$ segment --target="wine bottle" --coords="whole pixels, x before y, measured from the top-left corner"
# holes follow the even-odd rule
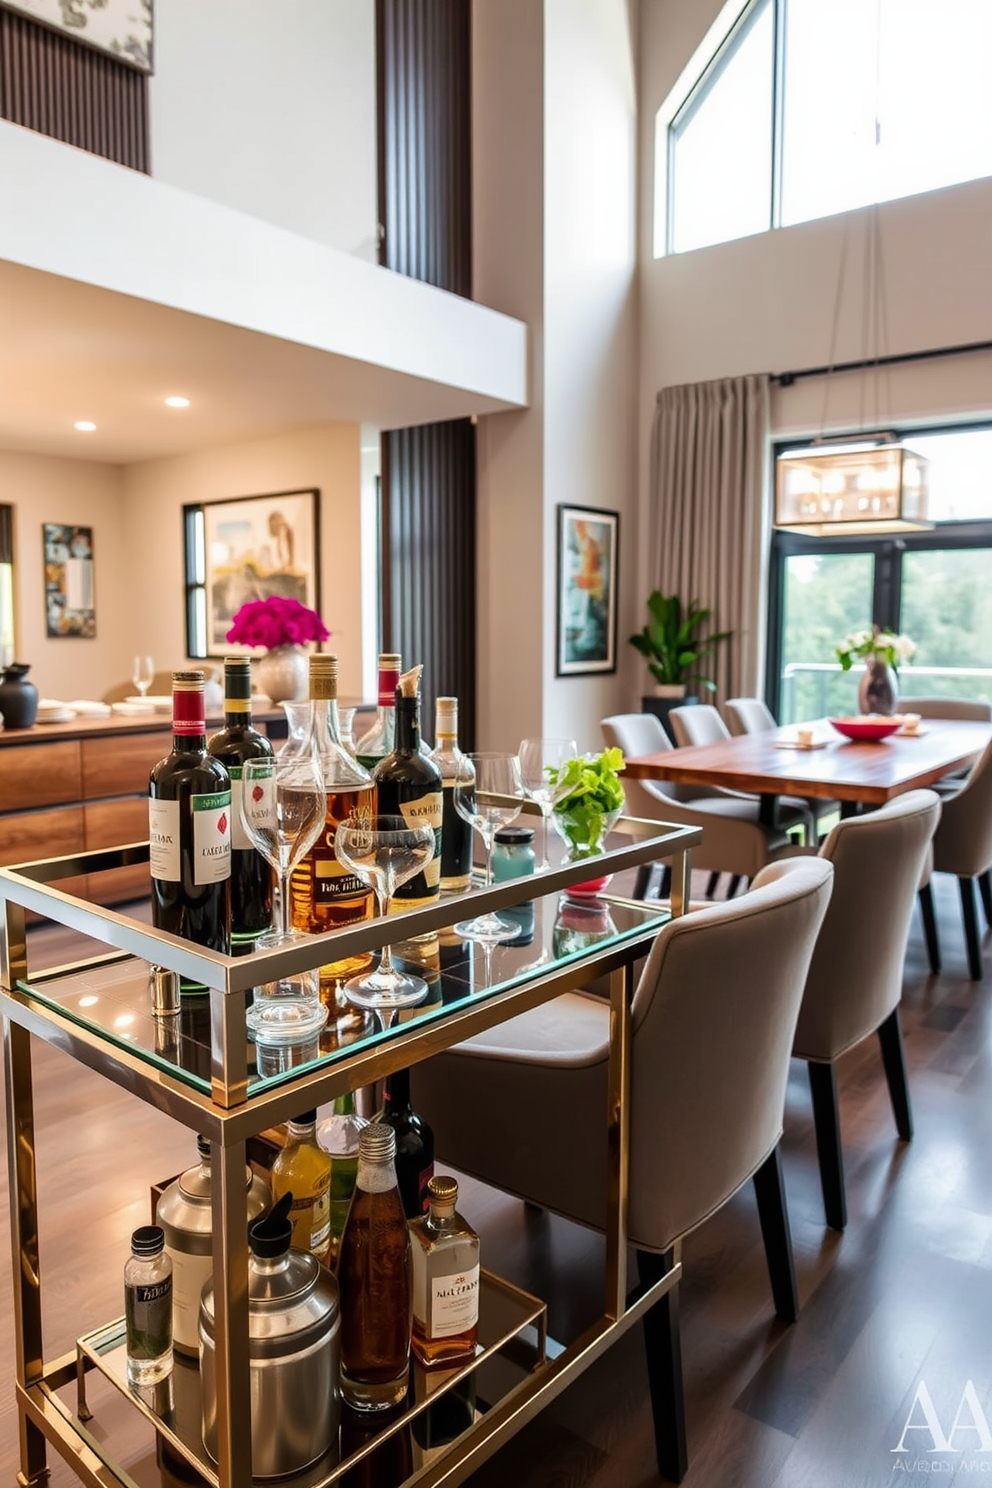
[[[412,825],[430,825],[435,831],[434,855],[422,870],[396,889],[392,897],[392,906],[397,910],[436,902],[440,893],[443,803],[441,773],[436,764],[420,751],[420,709],[419,684],[422,667],[418,665],[402,676],[396,691],[396,748],[376,766],[373,776],[378,798],[378,814],[400,817]]]
[[[204,705],[204,672],[200,670],[173,673],[173,745],[171,753],[152,768],[149,784],[149,827],[153,925],[158,928],[208,948],[228,955],[230,947],[231,798],[230,779],[226,768],[207,753]],[[207,990],[205,984],[180,976],[180,993],[201,994]]]
[[[452,697],[437,698],[436,709],[435,746],[431,758],[441,771],[443,800],[442,829],[442,852],[439,890],[444,894],[465,892],[471,884],[472,844],[472,827],[457,811],[454,802],[455,780],[459,770],[470,768],[458,745],[458,700]]]
[[[207,751],[225,766],[231,779],[231,827],[232,845],[231,868],[231,949],[234,956],[252,951],[259,936],[270,929],[272,918],[273,873],[271,867],[250,841],[241,818],[240,804],[243,761],[272,756],[273,750],[268,739],[251,726],[251,666],[249,658],[227,657],[224,664],[225,690],[225,727],[209,737]]]
[[[395,694],[400,675],[401,656],[394,653],[381,653],[378,659],[378,704],[376,717],[371,727],[355,744],[354,754],[360,764],[369,771],[373,771],[379,761],[392,753],[395,746]]]
[[[337,708],[337,656],[320,654],[309,657],[311,715],[308,733],[300,747],[319,758],[326,791],[325,826],[317,840],[292,873],[290,881],[290,917],[293,928],[316,934],[372,918],[375,905],[373,890],[337,860],[333,849],[337,825],[349,819],[371,818],[375,811],[375,794],[369,774],[341,745]],[[325,965],[320,970],[323,999],[327,1000],[329,985],[370,965],[372,953],[363,953]]]
[[[383,1111],[380,1120],[394,1130],[396,1138],[395,1167],[404,1211],[408,1219],[424,1214],[429,1208],[428,1184],[434,1172],[434,1137],[431,1127],[412,1109],[409,1069],[401,1069],[390,1074],[385,1082]]]

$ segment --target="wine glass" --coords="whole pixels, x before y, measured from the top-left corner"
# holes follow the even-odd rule
[[[480,833],[486,852],[486,887],[492,883],[492,853],[496,831],[510,824],[519,815],[525,795],[520,773],[520,762],[516,754],[486,752],[467,754],[459,761],[454,783],[454,805],[459,815]],[[463,938],[493,944],[513,939],[519,934],[519,926],[490,912],[455,925],[453,930]]]
[[[143,700],[146,696],[154,678],[154,665],[153,658],[149,655],[135,655],[133,659],[131,680]]]
[[[411,879],[431,861],[437,845],[433,826],[408,822],[401,816],[355,817],[337,826],[334,848],[337,859],[374,891],[380,916],[388,915],[392,897],[398,887]],[[388,1027],[397,1008],[421,1002],[427,995],[427,983],[421,978],[399,972],[394,966],[389,945],[383,947],[379,966],[374,971],[353,977],[344,983],[342,990],[347,1000],[357,1007],[372,1009],[378,1014],[382,1028]]]
[[[538,804],[542,818],[542,857],[538,867],[539,871],[549,869],[548,844],[548,819],[554,806],[555,788],[549,781],[548,768],[559,770],[564,763],[578,754],[575,740],[560,738],[527,738],[521,741],[519,752],[522,781],[527,797]]]
[[[246,760],[242,766],[241,816],[250,841],[277,873],[278,885],[278,925],[255,942],[258,950],[283,948],[309,940],[308,935],[289,926],[289,879],[293,870],[320,835],[326,819],[326,793],[319,761],[309,754]],[[327,1020],[328,1012],[320,1000],[318,967],[297,973],[289,973],[254,990],[256,999],[245,1015],[247,1023],[257,1042],[288,1043],[312,1039]]]

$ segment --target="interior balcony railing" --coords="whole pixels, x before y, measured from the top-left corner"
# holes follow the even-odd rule
[[[846,675],[838,662],[789,662],[782,668],[780,722],[785,725],[812,718],[853,711],[856,706],[856,692],[861,670],[857,664]],[[899,691],[904,696],[934,695],[992,700],[992,667],[906,665],[899,669]]]

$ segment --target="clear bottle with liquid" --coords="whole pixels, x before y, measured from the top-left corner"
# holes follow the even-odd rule
[[[480,1264],[480,1243],[478,1235],[457,1211],[458,1183],[453,1177],[436,1175],[427,1184],[429,1210],[423,1217],[411,1222],[413,1261],[413,1309],[412,1350],[425,1368],[448,1368],[474,1354],[478,1335]]]
[[[131,1236],[131,1255],[124,1267],[126,1348],[126,1370],[129,1383],[138,1386],[152,1385],[166,1378],[173,1370],[173,1301],[172,1290],[173,1272],[172,1261],[164,1249],[165,1237],[161,1226],[151,1225],[137,1228]]]
[[[472,845],[472,827],[456,810],[454,802],[455,781],[459,770],[471,769],[458,745],[458,700],[453,697],[439,697],[436,702],[435,747],[430,757],[441,772],[443,804],[442,809],[442,853],[440,887],[442,894],[462,893],[471,887]]]

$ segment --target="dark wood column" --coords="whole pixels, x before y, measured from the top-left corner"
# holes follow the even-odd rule
[[[380,258],[387,267],[465,296],[471,296],[471,55],[470,0],[377,0]],[[383,557],[381,625],[383,648],[401,651],[405,664],[424,661],[425,730],[432,735],[434,699],[445,694],[459,697],[462,743],[472,747],[475,719],[475,432],[471,420],[458,421],[387,432],[382,439],[381,525]]]

